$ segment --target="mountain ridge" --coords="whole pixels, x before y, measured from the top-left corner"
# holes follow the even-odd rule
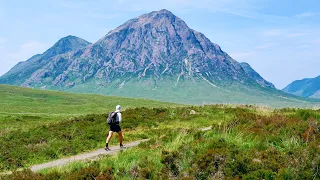
[[[188,27],[184,21],[166,9],[141,15],[126,22],[108,33],[96,42],[74,50],[45,59],[45,63],[39,68],[34,70],[27,79],[22,82],[14,83],[22,86],[58,90],[133,97],[138,97],[169,101],[175,99],[181,103],[197,103],[205,101],[209,103],[220,102],[235,103],[248,102],[260,103],[265,99],[288,100],[295,102],[305,100],[297,100],[292,96],[276,90],[273,84],[265,80],[247,64],[240,63],[233,59],[216,44],[211,42],[205,35]]]
[[[44,62],[57,55],[63,54],[77,49],[82,48],[92,43],[90,43],[82,39],[75,36],[68,35],[68,36],[62,38],[58,41],[50,48],[43,53],[41,54],[37,54],[25,61],[22,61],[17,64],[6,73],[0,77],[0,84],[22,85],[32,74],[35,71],[43,66]]]
[[[285,92],[290,93],[298,96],[316,98],[320,98],[320,76],[318,76],[314,78],[306,78],[299,80],[294,81],[288,85],[282,90]]]

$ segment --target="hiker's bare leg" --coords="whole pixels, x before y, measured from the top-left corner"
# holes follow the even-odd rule
[[[109,134],[106,140],[106,143],[109,143],[111,138],[113,134],[113,132],[111,131],[109,131]]]
[[[122,144],[123,138],[122,131],[118,132],[119,136],[119,140],[120,144]]]

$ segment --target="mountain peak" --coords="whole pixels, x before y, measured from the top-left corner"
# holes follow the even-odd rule
[[[162,9],[158,11],[154,11],[148,14],[163,14],[175,16],[172,12],[166,9]]]
[[[176,19],[181,19],[179,18],[170,11],[165,9],[161,9],[163,10],[155,11],[142,15],[139,17],[137,17],[141,19],[148,18],[150,20],[154,20],[158,21],[162,19],[169,19],[170,21],[174,21]]]
[[[58,42],[63,42],[73,40],[83,40],[81,38],[71,35],[67,35],[69,36],[66,36],[58,40]]]
[[[261,87],[273,88],[272,84],[267,82],[248,65],[243,68],[240,63],[234,60],[217,45],[213,43],[203,34],[192,29],[181,19],[166,9],[163,9],[158,11],[154,11],[129,20],[117,28],[111,31],[94,44],[88,45],[89,43],[79,38],[72,36],[68,36],[60,40],[51,48],[45,54],[53,55],[34,61],[35,66],[33,66],[28,75],[24,75],[25,79],[16,83],[24,86],[68,89],[88,85],[89,89],[107,92],[122,91],[125,96],[130,90],[138,85],[139,91],[136,96],[145,97],[145,94],[153,95],[162,93],[164,89],[173,90],[178,92],[177,88],[181,90],[182,94],[188,91],[185,87],[190,86],[192,90],[199,91],[191,87],[202,87],[203,95],[212,90],[219,90],[215,87],[223,88],[224,87],[228,88],[232,85],[254,88]],[[142,93],[141,89],[148,89]],[[79,44],[82,44],[81,50]],[[101,89],[107,88],[105,91]]]
[[[63,54],[71,51],[85,47],[91,44],[91,43],[81,38],[75,36],[69,35],[67,36],[62,38],[57,42],[49,49],[45,52],[44,51],[43,55],[45,58],[49,58],[59,54]]]
[[[183,20],[176,16],[171,12],[169,10],[163,9],[162,10],[150,12],[137,17],[130,20],[126,22],[117,28],[111,31],[105,36],[96,43],[102,42],[107,38],[111,36],[116,35],[123,34],[121,35],[124,39],[126,35],[126,34],[130,34],[133,31],[141,31],[141,33],[145,33],[147,31],[154,33],[162,33],[168,32],[172,35],[178,32],[183,30],[187,31],[191,30]]]
[[[81,38],[75,36],[69,35],[65,37],[64,37],[59,40],[58,41],[58,42],[54,44],[52,48],[64,46],[73,46],[77,44],[77,46],[80,45],[85,45],[85,46],[90,44],[92,43],[88,42],[85,40]]]

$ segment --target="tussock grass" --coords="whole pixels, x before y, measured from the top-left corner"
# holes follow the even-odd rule
[[[123,112],[124,121],[122,126],[125,131],[126,141],[144,138],[150,138],[148,142],[141,143],[138,147],[124,151],[115,156],[108,156],[97,161],[82,163],[73,163],[65,167],[48,170],[37,173],[23,172],[31,178],[40,176],[44,178],[57,176],[61,179],[88,177],[96,178],[100,176],[117,179],[220,179],[319,179],[320,175],[318,170],[320,166],[320,135],[319,131],[320,111],[305,109],[283,109],[277,110],[248,106],[237,106],[213,105],[211,106],[179,107],[175,108],[132,108]],[[96,129],[104,126],[103,114],[84,116],[80,118],[75,118],[73,123],[57,124],[56,128],[60,127],[57,137],[65,136],[58,145],[51,142],[50,136],[47,140],[47,149],[37,154],[44,161],[57,158],[67,153],[71,154],[104,146],[104,133],[95,136]],[[6,159],[10,158],[17,161],[23,158],[20,165],[28,168],[28,164],[23,162],[33,162],[38,161],[30,155],[22,156],[12,147],[12,153],[6,154]],[[23,145],[38,146],[37,131],[33,131],[28,134],[23,134],[18,142]],[[2,160],[3,169],[17,168],[17,164]],[[43,136],[46,131],[55,132],[55,126],[48,126],[39,130]],[[71,152],[67,148],[61,149],[57,148],[73,143]],[[211,130],[203,132],[198,128],[212,126]],[[35,141],[25,141],[23,136],[27,136]],[[18,172],[8,178],[20,177]],[[195,110],[195,114],[190,114],[191,110]],[[74,136],[79,131],[84,132]],[[116,137],[112,143],[117,143]],[[62,125],[66,130],[61,130]],[[86,146],[80,146],[85,142]]]

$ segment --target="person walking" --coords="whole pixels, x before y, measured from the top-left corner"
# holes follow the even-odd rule
[[[106,145],[105,149],[106,151],[110,151],[111,150],[108,146],[109,143],[111,138],[112,138],[114,132],[117,132],[119,136],[120,149],[124,148],[123,143],[122,145],[123,137],[120,125],[121,121],[122,123],[121,107],[122,106],[118,105],[116,107],[116,111],[109,114],[109,116],[115,116],[115,123],[110,123],[109,126],[110,124],[109,134],[106,140]]]

